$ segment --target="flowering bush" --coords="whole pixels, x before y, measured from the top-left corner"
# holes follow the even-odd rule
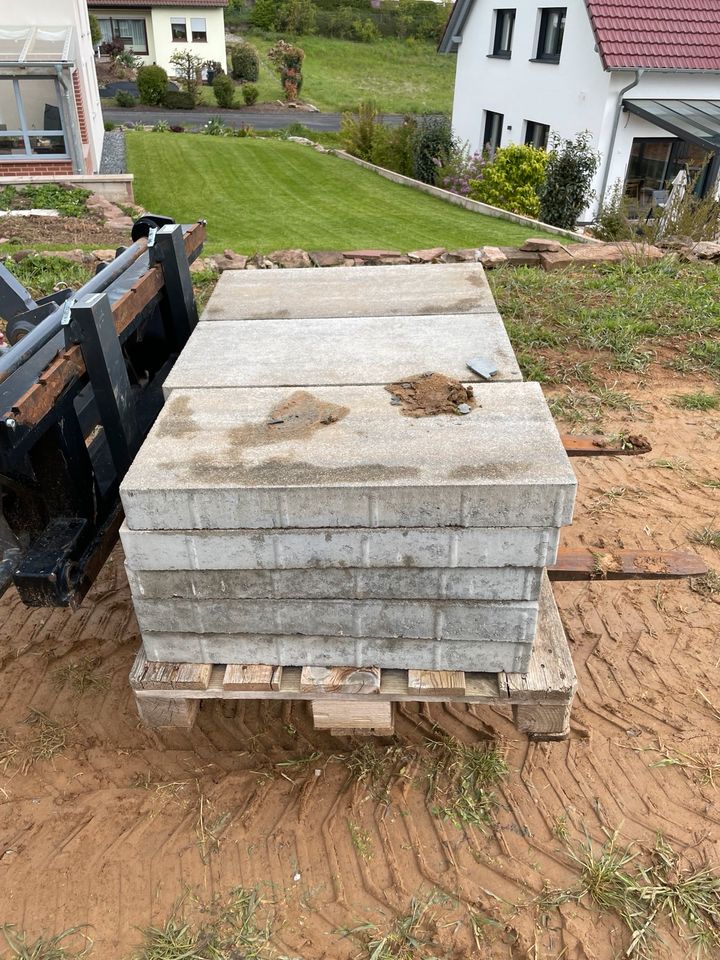
[[[203,133],[210,136],[226,136],[232,133],[232,131],[221,117],[217,116],[212,116],[204,126]]]
[[[471,189],[470,182],[482,179],[483,169],[488,161],[486,156],[480,151],[470,155],[464,150],[446,164],[440,171],[438,177],[438,185],[442,188],[466,197],[470,195]]]
[[[302,65],[305,55],[303,49],[286,41],[281,39],[274,44],[268,52],[267,56],[274,68],[280,75],[281,84],[285,94],[285,99],[289,101],[295,101],[300,92],[302,85]]]

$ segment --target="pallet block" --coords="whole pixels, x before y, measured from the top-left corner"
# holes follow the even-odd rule
[[[562,740],[568,736],[570,710],[577,684],[576,676],[566,637],[552,592],[549,588],[542,591],[539,629],[528,671],[524,674],[397,670],[381,670],[377,668],[311,667],[254,665],[168,664],[148,662],[141,648],[129,677],[142,721],[151,726],[191,726],[201,700],[273,699],[310,701],[316,727],[343,735],[386,735],[392,728],[393,703],[406,701],[479,703],[499,707],[512,706],[517,729],[534,740]]]

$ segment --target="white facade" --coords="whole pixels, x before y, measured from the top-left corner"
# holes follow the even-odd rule
[[[88,11],[85,0],[24,0],[16,3],[3,2],[0,19],[2,28],[45,27],[70,27],[72,31],[70,62],[62,67],[58,75],[63,97],[62,109],[65,125],[71,127],[65,131],[67,141],[73,147],[67,151],[73,158],[74,172],[95,173],[99,171],[104,134],[104,127],[95,66],[94,51],[91,39]],[[26,69],[28,74],[40,72],[30,64]],[[11,158],[0,157],[0,161],[8,162]],[[25,162],[20,157],[16,157],[18,164]],[[45,156],[46,163],[54,158]],[[12,171],[8,168],[4,173],[10,175]]]
[[[527,121],[549,125],[550,131],[568,139],[587,130],[601,159],[594,186],[596,198],[581,219],[588,220],[595,214],[602,191],[625,180],[634,137],[672,138],[672,134],[620,108],[623,89],[634,84],[623,96],[628,99],[720,99],[720,75],[709,73],[634,71],[607,71],[603,67],[584,0],[565,0],[566,20],[559,62],[535,61],[543,0],[516,0],[511,57],[493,57],[497,9],[502,9],[495,0],[474,0],[459,34],[447,39],[458,52],[452,120],[454,133],[474,151],[483,149],[486,111],[503,114],[501,145],[525,142]]]
[[[224,13],[223,7],[153,6],[149,0],[147,8],[129,7],[94,7],[90,3],[90,10],[98,18],[105,40],[114,35],[122,35],[127,45],[144,65],[156,64],[164,68],[173,77],[175,70],[169,59],[177,50],[188,51],[205,61],[218,61],[227,72]]]

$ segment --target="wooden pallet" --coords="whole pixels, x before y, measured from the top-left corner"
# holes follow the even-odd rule
[[[187,664],[148,662],[141,647],[129,676],[142,722],[152,727],[192,727],[201,700],[272,699],[309,701],[315,727],[337,734],[387,735],[393,732],[395,703],[408,701],[473,703],[512,707],[517,729],[536,740],[562,740],[568,736],[570,710],[577,682],[567,640],[551,590],[542,591],[537,635],[528,674],[486,673],[341,667]]]

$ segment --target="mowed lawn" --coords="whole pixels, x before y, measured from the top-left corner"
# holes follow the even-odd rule
[[[484,245],[516,245],[537,232],[503,220],[476,214],[385,179],[350,162],[291,142],[267,139],[213,137],[200,134],[155,133],[131,131],[127,134],[128,170],[135,175],[135,200],[149,211],[171,216],[179,222],[208,221],[208,253],[230,248],[240,253],[269,252],[278,249],[298,247],[308,250],[338,250],[378,248],[402,251],[438,246],[454,248]]]
[[[456,57],[438,54],[435,44],[425,41],[408,42],[387,38],[368,44],[308,35],[297,40],[306,53],[303,69],[304,80],[301,97],[321,110],[331,112],[354,110],[362,100],[373,100],[381,111],[389,113],[451,113]],[[247,40],[261,52],[259,85],[259,102],[276,100],[282,93],[278,77],[267,60],[266,53],[275,41],[250,35]]]

